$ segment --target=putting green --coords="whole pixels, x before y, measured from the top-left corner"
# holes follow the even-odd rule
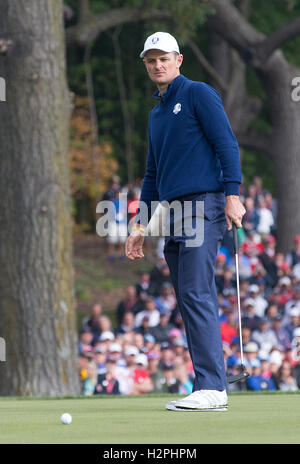
[[[194,444],[289,443],[300,443],[300,393],[281,393],[259,394],[243,393],[245,394],[230,394],[229,399],[229,408],[227,412],[200,412],[194,413],[165,411],[164,404],[175,396],[168,395],[151,395],[135,397],[105,397],[46,399],[0,398],[0,443],[17,443],[22,444],[57,443],[132,444]],[[72,425],[62,425],[59,418],[63,412],[69,412],[73,417]]]

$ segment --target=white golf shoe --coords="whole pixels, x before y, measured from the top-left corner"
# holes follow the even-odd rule
[[[221,391],[213,390],[199,390],[194,392],[186,397],[175,401],[171,401],[166,404],[166,409],[174,411],[195,411],[193,412],[202,411],[226,411],[228,407],[228,399],[227,395],[226,390]]]

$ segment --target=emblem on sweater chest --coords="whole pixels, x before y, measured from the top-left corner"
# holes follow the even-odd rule
[[[180,103],[176,103],[174,106],[173,111],[174,114],[178,114],[181,110],[181,105]]]

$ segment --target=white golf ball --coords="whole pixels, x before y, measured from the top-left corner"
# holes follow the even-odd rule
[[[61,423],[65,425],[67,425],[71,423],[72,421],[72,416],[68,413],[64,413],[63,415],[62,413],[60,420],[61,418]]]

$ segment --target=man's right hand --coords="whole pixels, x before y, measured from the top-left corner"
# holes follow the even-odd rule
[[[136,229],[131,232],[126,242],[125,249],[126,256],[131,260],[133,260],[136,258],[143,258],[144,256],[142,248],[143,247],[144,239],[144,232],[141,231]]]

